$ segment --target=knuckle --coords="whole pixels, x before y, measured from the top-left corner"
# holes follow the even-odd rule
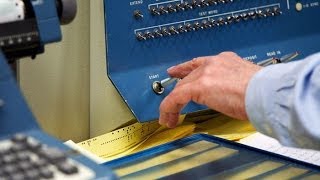
[[[197,58],[193,58],[190,62],[190,65],[193,67],[197,67],[198,66],[199,58],[198,56]]]
[[[221,53],[218,55],[225,56],[239,56],[235,53],[230,51],[226,51]]]

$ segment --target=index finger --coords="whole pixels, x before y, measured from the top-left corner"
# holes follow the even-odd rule
[[[183,78],[203,64],[208,58],[209,60],[209,56],[207,57],[201,57],[195,58],[190,61],[185,62],[175,66],[171,67],[167,70],[169,75],[172,77],[181,78]]]
[[[161,104],[159,109],[160,111],[159,123],[166,126],[170,128],[174,128],[177,125],[180,112],[184,106],[185,107],[192,99],[192,85],[191,88],[189,83],[177,87],[163,100]]]

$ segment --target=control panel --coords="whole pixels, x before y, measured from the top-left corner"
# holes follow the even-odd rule
[[[234,51],[246,60],[263,65],[267,65],[284,60],[298,60],[320,51],[320,21],[316,18],[320,17],[320,0],[253,0],[249,1],[239,0],[125,0],[119,1],[105,0],[105,11],[107,70],[109,77],[137,119],[142,122],[154,120],[159,117],[159,106],[164,97],[173,89],[176,80],[169,77],[166,70],[173,65],[201,56],[215,55],[223,51]],[[203,110],[208,108],[191,102],[184,108],[182,113],[189,113]],[[162,84],[167,85],[162,88]]]

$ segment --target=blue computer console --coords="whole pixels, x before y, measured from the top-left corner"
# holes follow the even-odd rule
[[[136,118],[142,122],[158,119],[160,103],[173,87],[168,86],[162,94],[155,93],[152,88],[153,83],[168,77],[166,69],[171,66],[201,56],[214,55],[224,51],[234,51],[245,59],[256,63],[271,58],[278,58],[298,55],[295,59],[301,59],[320,50],[320,0],[254,0],[250,1],[236,0],[124,0],[120,1],[112,0],[105,0],[105,10],[108,75]],[[188,113],[206,109],[206,107],[191,103],[183,109],[183,113]]]

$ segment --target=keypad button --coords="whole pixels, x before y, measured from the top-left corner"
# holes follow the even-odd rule
[[[38,170],[33,169],[33,170],[26,171],[25,174],[26,178],[28,179],[37,180],[35,179],[40,179],[40,174]]]
[[[66,155],[60,150],[56,148],[44,148],[39,151],[39,154],[44,156],[44,158],[48,159],[50,162],[55,163],[56,163],[66,160]]]
[[[27,139],[27,136],[23,134],[17,134],[15,135],[10,139],[14,142],[19,143],[25,143]]]
[[[26,179],[26,176],[22,173],[16,173],[12,175],[11,175],[9,179],[12,180],[22,180]]]
[[[49,179],[54,177],[54,175],[52,171],[46,168],[42,168],[41,170],[40,168],[40,175],[42,178]]]
[[[27,171],[33,168],[33,164],[32,166],[31,162],[25,161],[21,162],[18,164],[19,169],[24,170],[22,171]]]
[[[78,172],[78,168],[74,165],[68,162],[62,162],[64,163],[59,163],[57,166],[60,171],[66,174],[73,174]]]

